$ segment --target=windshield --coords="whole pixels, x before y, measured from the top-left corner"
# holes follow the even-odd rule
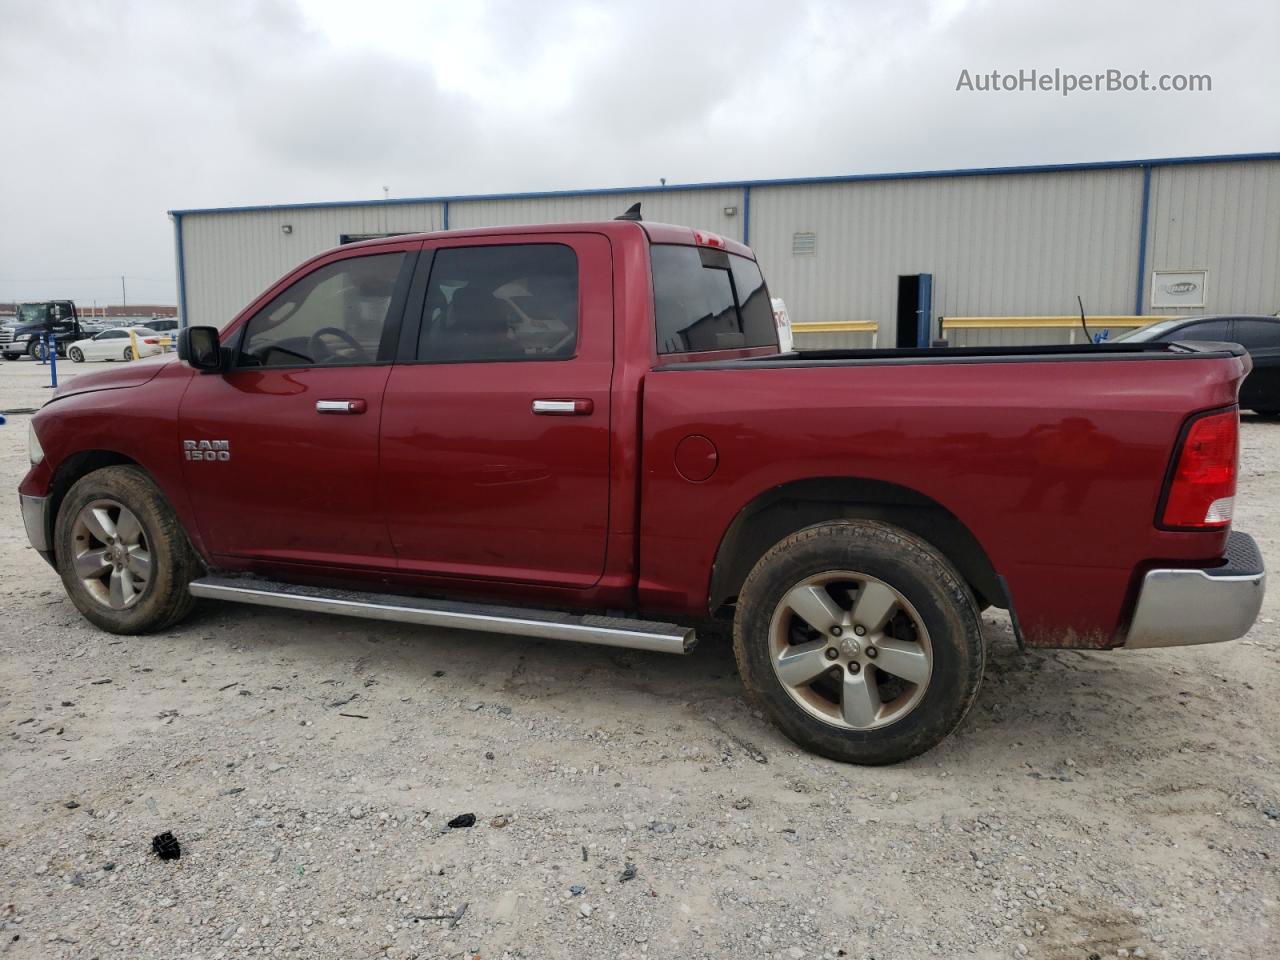
[[[49,305],[45,303],[31,303],[29,304],[19,304],[17,308],[16,319],[18,323],[46,323],[49,318]]]
[[[1115,337],[1110,338],[1109,342],[1125,341],[1142,342],[1157,340],[1163,335],[1169,332],[1185,321],[1184,317],[1163,320],[1134,329]]]

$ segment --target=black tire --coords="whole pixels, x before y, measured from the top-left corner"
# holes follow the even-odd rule
[[[921,754],[945,739],[961,722],[979,694],[985,663],[985,646],[974,595],[950,562],[928,543],[896,527],[876,521],[848,520],[813,525],[788,537],[769,550],[754,567],[738,595],[733,649],[745,686],[787,736],[803,748],[835,760],[866,765],[893,764]],[[785,596],[807,579],[838,570],[859,572],[882,582],[909,602],[927,632],[932,659],[930,678],[918,687],[918,699],[901,718],[873,729],[858,729],[817,718],[795,700],[774,669],[771,651],[773,618]]]
[[[84,357],[82,352],[79,348],[73,347],[69,349],[69,356],[72,362],[79,363],[84,362]]]
[[[58,570],[71,600],[88,621],[114,634],[134,635],[163,630],[183,619],[195,604],[187,585],[201,573],[201,563],[171,507],[145,472],[138,467],[122,465],[98,469],[75,482],[60,506],[54,536]],[[78,516],[85,507],[98,500],[113,501],[127,508],[136,516],[149,553],[150,575],[134,601],[124,609],[113,609],[94,595],[76,570],[74,558],[79,547],[75,531]]]
[[[123,355],[123,359],[127,361],[134,359],[133,354],[133,350],[132,346],[124,348]]]
[[[38,361],[42,359],[46,349],[43,343],[38,340],[32,339],[29,343],[27,353],[32,359]]]

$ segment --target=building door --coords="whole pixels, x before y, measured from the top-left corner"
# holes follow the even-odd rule
[[[893,346],[900,348],[927,348],[930,342],[932,299],[932,274],[917,274],[899,276],[895,337]]]

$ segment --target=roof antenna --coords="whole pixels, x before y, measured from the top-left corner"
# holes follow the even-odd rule
[[[622,214],[614,218],[615,220],[630,221],[642,221],[641,210],[641,203],[637,201]]]
[[[1080,311],[1081,324],[1085,334],[1087,343],[1093,341],[1086,322],[1085,313],[1081,296],[1078,293],[1077,298]]]

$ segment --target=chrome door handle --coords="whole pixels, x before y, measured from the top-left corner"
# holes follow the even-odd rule
[[[362,399],[352,400],[316,400],[315,407],[317,412],[329,414],[363,414],[367,408],[366,401]]]
[[[592,413],[594,405],[592,399],[535,399],[532,403],[532,412],[536,415],[554,415],[561,416],[588,415]]]

